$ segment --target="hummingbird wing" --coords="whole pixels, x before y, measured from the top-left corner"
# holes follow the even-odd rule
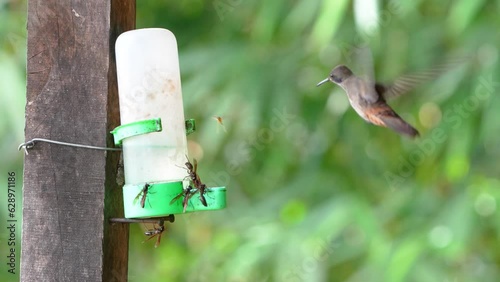
[[[404,75],[400,77],[396,80],[390,85],[378,83],[375,84],[375,88],[378,93],[385,99],[390,99],[398,97],[412,90],[427,81],[429,81],[435,77],[436,75],[432,73],[426,73],[424,74],[420,74]]]
[[[455,59],[443,64],[437,65],[432,68],[423,71],[410,74],[402,75],[397,79],[390,85],[378,83],[375,84],[375,89],[384,99],[388,99],[395,98],[404,94],[412,90],[418,86],[424,83],[435,79],[441,75],[463,63],[466,60],[462,59]]]
[[[353,52],[353,58],[354,64],[356,71],[357,76],[362,82],[364,87],[368,87],[369,90],[372,90],[374,88],[376,81],[375,82],[374,65],[372,52],[370,48],[366,46],[363,47],[355,47],[352,52]],[[376,93],[369,93],[373,91],[362,91],[361,94],[365,94],[368,93],[372,95],[374,97],[367,97],[368,100],[376,99],[370,102],[378,101],[378,95]]]
[[[358,66],[359,70],[358,76],[365,80],[368,83],[375,85],[375,80],[374,65],[372,52],[370,48],[366,47],[361,47],[353,49],[356,65]]]
[[[373,91],[374,87],[370,82],[368,82],[363,78],[355,76],[351,76],[339,85],[346,91],[346,92],[351,102],[357,104],[363,101],[367,102],[370,104],[376,103],[379,99],[379,94]]]

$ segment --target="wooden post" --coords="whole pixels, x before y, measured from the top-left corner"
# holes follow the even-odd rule
[[[111,217],[123,217],[122,192],[116,181],[119,152],[90,150],[38,142],[25,158],[23,198],[23,220],[21,266],[21,281],[126,281],[128,261],[128,226],[121,224],[110,225],[107,219]],[[25,138],[29,140],[36,137],[75,143],[112,147],[112,138],[109,131],[120,124],[114,49],[115,39],[120,33],[135,28],[135,0],[28,0],[28,29],[27,96]]]

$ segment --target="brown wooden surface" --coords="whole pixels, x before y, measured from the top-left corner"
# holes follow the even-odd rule
[[[38,142],[25,158],[23,197],[23,223],[21,265],[21,281],[125,281],[127,275],[128,253],[128,226],[121,224],[108,225],[107,218],[123,216],[121,187],[116,184],[116,175],[119,153],[76,148]],[[112,146],[112,137],[108,132],[119,124],[119,119],[116,74],[114,58],[114,42],[119,33],[135,28],[135,0],[76,0],[28,0],[28,41],[26,126],[25,130],[26,140],[37,137],[100,146]]]

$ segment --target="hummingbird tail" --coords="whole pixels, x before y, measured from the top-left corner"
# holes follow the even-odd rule
[[[419,132],[413,127],[398,116],[383,116],[385,117],[380,117],[386,126],[391,129],[399,133],[403,134],[412,138],[418,137],[419,136]]]

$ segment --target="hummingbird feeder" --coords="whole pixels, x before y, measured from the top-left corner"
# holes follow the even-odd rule
[[[182,213],[184,208],[183,199],[172,202],[173,199],[191,187],[185,187],[185,179],[189,179],[186,166],[187,146],[186,135],[195,131],[195,120],[185,120],[183,105],[177,44],[174,34],[168,30],[159,28],[150,28],[126,31],[118,37],[115,47],[117,70],[121,125],[113,130],[115,145],[122,146],[125,182],[123,189],[125,218],[142,218],[159,217]],[[186,212],[223,209],[226,205],[226,187],[209,187],[204,192],[206,206],[199,200],[199,191],[194,193],[187,203]]]

